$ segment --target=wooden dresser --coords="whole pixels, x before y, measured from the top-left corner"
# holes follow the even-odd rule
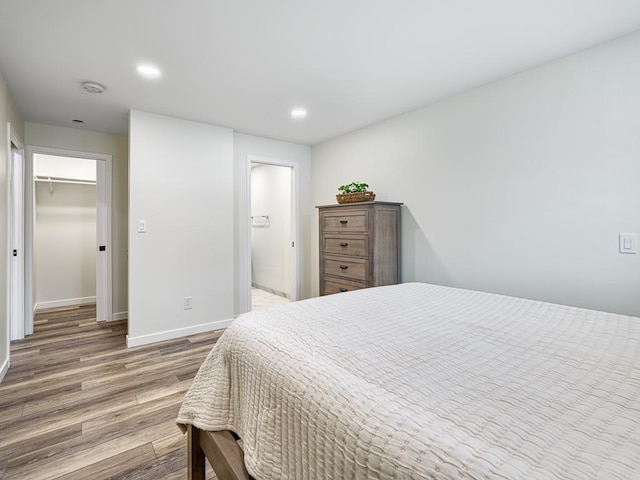
[[[319,213],[320,263],[320,295],[325,295],[376,286],[396,284],[400,279],[400,208],[402,203],[376,201],[337,205],[318,206]]]

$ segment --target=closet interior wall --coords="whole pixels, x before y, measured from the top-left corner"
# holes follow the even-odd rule
[[[35,189],[34,259],[35,281],[35,300],[37,309],[96,302],[96,161],[36,154],[34,159]]]

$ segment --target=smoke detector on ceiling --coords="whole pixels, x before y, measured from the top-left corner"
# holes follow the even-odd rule
[[[85,90],[90,93],[95,94],[99,94],[104,92],[105,91],[105,87],[98,83],[94,82],[88,82],[90,81],[86,82],[83,82],[82,85]]]

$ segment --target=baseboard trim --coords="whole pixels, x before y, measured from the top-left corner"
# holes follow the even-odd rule
[[[7,358],[0,369],[0,383],[2,382],[5,376],[8,371],[10,363],[10,358]]]
[[[128,312],[126,311],[122,312],[113,313],[112,317],[112,321],[124,320],[128,319]]]
[[[42,302],[38,302],[35,306],[34,311],[44,309],[62,307],[85,304],[96,303],[96,296],[92,296],[90,297],[86,297],[66,299],[50,301]]]
[[[232,320],[228,319],[183,328],[134,337],[127,335],[126,340],[127,346],[128,348],[145,345],[158,342],[211,331],[222,329],[227,327],[231,324]]]

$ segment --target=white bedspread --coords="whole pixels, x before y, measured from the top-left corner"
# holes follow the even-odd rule
[[[640,318],[636,318],[471,291],[415,283],[362,290],[304,301],[249,313],[238,317],[221,337],[200,370],[184,402],[177,422],[209,430],[231,429],[243,438],[247,469],[258,479],[545,479],[640,479]]]

